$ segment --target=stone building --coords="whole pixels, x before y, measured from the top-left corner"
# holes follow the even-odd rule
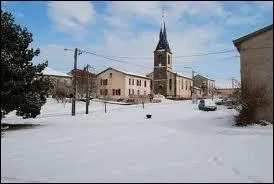
[[[194,86],[197,87],[202,88],[204,93],[204,96],[212,95],[213,89],[214,91],[215,84],[215,80],[211,79],[208,78],[201,75],[196,75],[195,77],[194,75],[193,82]]]
[[[273,123],[273,24],[272,24],[261,29],[240,38],[233,41],[233,43],[237,49],[240,54],[240,58],[241,84],[246,84],[246,90],[251,93],[258,88],[264,90],[262,93],[261,98],[265,98],[266,102],[264,106],[257,106],[253,113],[253,117],[254,121],[261,120],[265,120],[269,121]]]
[[[158,94],[162,95],[166,97],[183,98],[190,98],[191,96],[191,88],[193,84],[191,78],[179,73],[173,71],[172,66],[172,52],[171,52],[167,38],[166,28],[164,22],[163,28],[160,29],[159,37],[159,41],[156,48],[154,52],[154,71],[147,75],[151,80],[152,78],[152,89],[154,94]]]

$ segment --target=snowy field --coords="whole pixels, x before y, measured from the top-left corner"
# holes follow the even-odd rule
[[[35,119],[23,119],[15,117],[12,113],[2,121],[6,123],[36,123],[44,125],[36,128],[12,131],[7,131],[1,139],[1,182],[273,182],[273,126],[271,125],[265,127],[255,126],[241,128],[232,126],[235,111],[221,106],[216,112],[204,112],[198,110],[197,104],[193,104],[189,101],[170,101],[166,100],[162,103],[156,104],[145,104],[145,109],[142,109],[142,105],[124,105],[108,104],[108,112],[104,114],[104,105],[99,102],[92,102],[90,106],[90,114],[85,114],[85,103],[78,101],[75,118],[71,116],[71,104],[62,105],[50,99],[42,109],[42,114]],[[152,113],[152,119],[144,118],[147,113]]]

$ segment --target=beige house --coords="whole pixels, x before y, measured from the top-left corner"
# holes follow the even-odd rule
[[[208,78],[201,75],[196,75],[195,77],[194,75],[193,82],[195,87],[197,87],[202,88],[205,96],[211,95],[213,90],[215,86],[215,80],[211,79]]]
[[[153,93],[162,95],[166,97],[179,98],[189,98],[191,97],[191,93],[192,79],[182,74],[177,73],[172,70],[172,53],[170,49],[169,44],[167,40],[167,36],[166,31],[165,24],[164,22],[163,30],[161,27],[159,37],[159,41],[154,52],[154,68],[153,72],[147,75],[153,82],[152,87]]]
[[[125,100],[126,99],[130,99],[135,97],[148,96],[151,92],[151,80],[147,77],[127,72],[122,70],[116,69],[110,67],[105,70],[97,74],[98,91],[97,93],[99,98],[104,98],[116,100],[121,99]]]
[[[266,100],[270,103],[263,107],[257,107],[254,112],[254,120],[265,120],[269,121],[273,123],[273,24],[268,26],[247,35],[233,41],[233,43],[239,52],[240,56],[241,78],[241,83],[247,84],[247,89],[249,92],[253,91],[255,87],[265,87],[264,93]]]

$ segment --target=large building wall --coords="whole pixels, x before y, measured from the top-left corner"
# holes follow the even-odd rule
[[[240,46],[241,72],[241,83],[249,83],[248,88],[249,90],[253,90],[257,86],[263,86],[266,88],[265,95],[269,103],[266,107],[257,108],[255,112],[254,111],[254,116],[255,120],[264,119],[273,122],[273,29],[263,33],[252,38],[242,42]],[[249,49],[251,48],[262,48],[260,49]],[[265,48],[269,46],[271,48]]]

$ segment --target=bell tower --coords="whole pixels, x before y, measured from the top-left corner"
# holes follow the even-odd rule
[[[168,79],[168,72],[173,70],[172,69],[172,54],[167,40],[167,36],[164,18],[164,15],[162,15],[162,24],[159,35],[159,41],[156,48],[154,52],[154,63],[153,82],[153,90],[154,94],[160,94],[165,96],[167,95]]]

